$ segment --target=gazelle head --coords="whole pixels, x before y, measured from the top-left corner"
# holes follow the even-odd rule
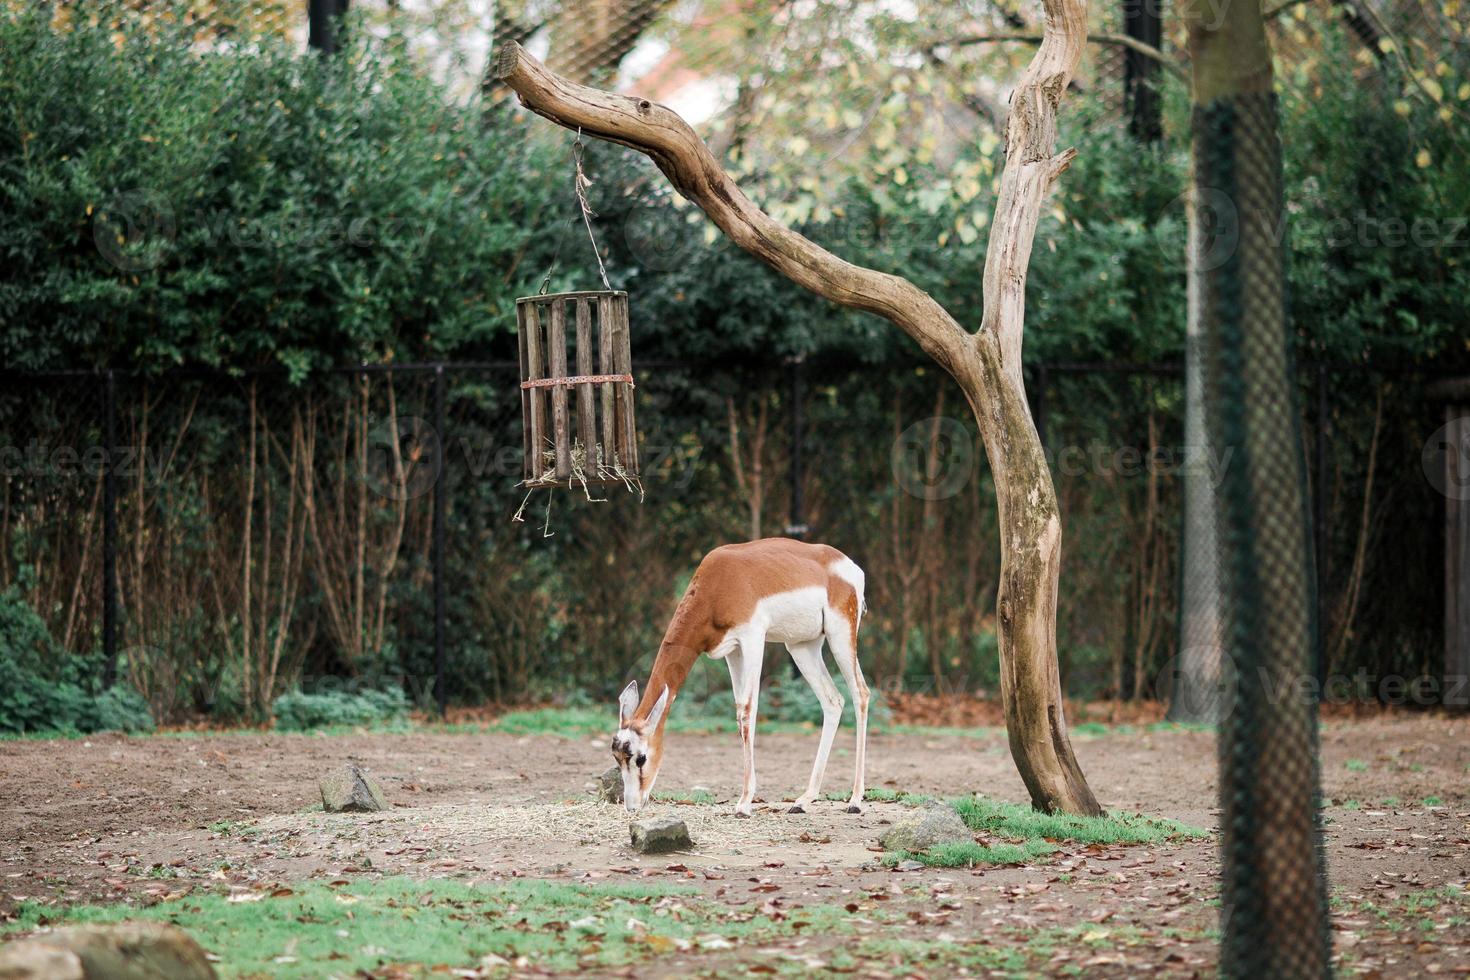
[[[663,735],[660,723],[668,706],[670,692],[666,686],[646,718],[638,719],[634,717],[639,701],[637,681],[632,681],[619,696],[619,727],[611,742],[612,753],[622,775],[624,791],[623,796],[625,807],[630,812],[636,812],[646,803],[657,776],[662,757]]]

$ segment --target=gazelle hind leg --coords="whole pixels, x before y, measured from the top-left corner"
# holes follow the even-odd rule
[[[807,789],[794,803],[788,812],[801,813],[819,796],[832,744],[840,722],[844,701],[829,673],[823,659],[822,638],[818,636],[817,640],[786,645],[802,676],[816,693],[823,710],[823,725],[818,749]]]
[[[756,789],[755,738],[761,670],[764,651],[764,637],[741,639],[725,658],[730,672],[736,708],[737,722],[742,744],[743,758],[743,775],[741,795],[736,807],[736,816],[751,817]]]
[[[857,654],[856,643],[857,626],[844,615],[831,615],[829,619],[830,628],[827,639],[835,661],[854,700],[856,729],[855,775],[852,795],[847,808],[848,813],[861,813],[865,786],[866,739],[870,692],[862,673]]]

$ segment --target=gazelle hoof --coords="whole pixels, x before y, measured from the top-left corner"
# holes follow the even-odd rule
[[[860,814],[864,811],[861,806],[856,804],[851,804],[846,808],[845,812],[849,814]]]
[[[789,814],[802,814],[806,812],[805,808],[799,804],[793,804],[786,812]]]
[[[737,809],[734,815],[738,818],[749,818],[752,816],[752,812],[748,810]]]

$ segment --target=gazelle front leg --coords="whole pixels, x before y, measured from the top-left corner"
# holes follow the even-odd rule
[[[813,642],[786,645],[802,676],[813,689],[822,705],[823,713],[823,725],[818,749],[806,792],[796,799],[788,812],[801,814],[819,796],[832,744],[840,722],[844,701],[832,680],[823,660],[822,648],[823,640],[820,636]]]
[[[736,706],[737,724],[741,738],[743,755],[743,770],[742,791],[736,807],[736,816],[749,817],[753,814],[753,800],[756,792],[755,741],[761,671],[764,649],[764,637],[753,640],[741,640],[735,649],[725,656],[730,673]]]

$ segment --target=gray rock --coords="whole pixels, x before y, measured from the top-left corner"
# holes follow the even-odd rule
[[[624,800],[622,776],[619,768],[615,766],[602,773],[598,778],[598,797],[601,801],[614,804],[622,804]]]
[[[388,805],[381,788],[375,780],[355,764],[350,764],[319,781],[324,811],[329,813],[346,812],[375,812],[388,809]]]
[[[916,813],[897,822],[879,838],[879,843],[885,850],[917,852],[926,850],[946,843],[969,842],[974,841],[974,834],[953,807],[944,803],[929,803]]]
[[[640,853],[660,853],[690,849],[693,845],[684,821],[670,817],[642,820],[630,824],[630,835],[633,848]]]
[[[178,980],[214,980],[216,975],[203,950],[185,931],[173,925],[145,922],[127,922],[110,925],[58,929],[0,947],[0,980]]]

